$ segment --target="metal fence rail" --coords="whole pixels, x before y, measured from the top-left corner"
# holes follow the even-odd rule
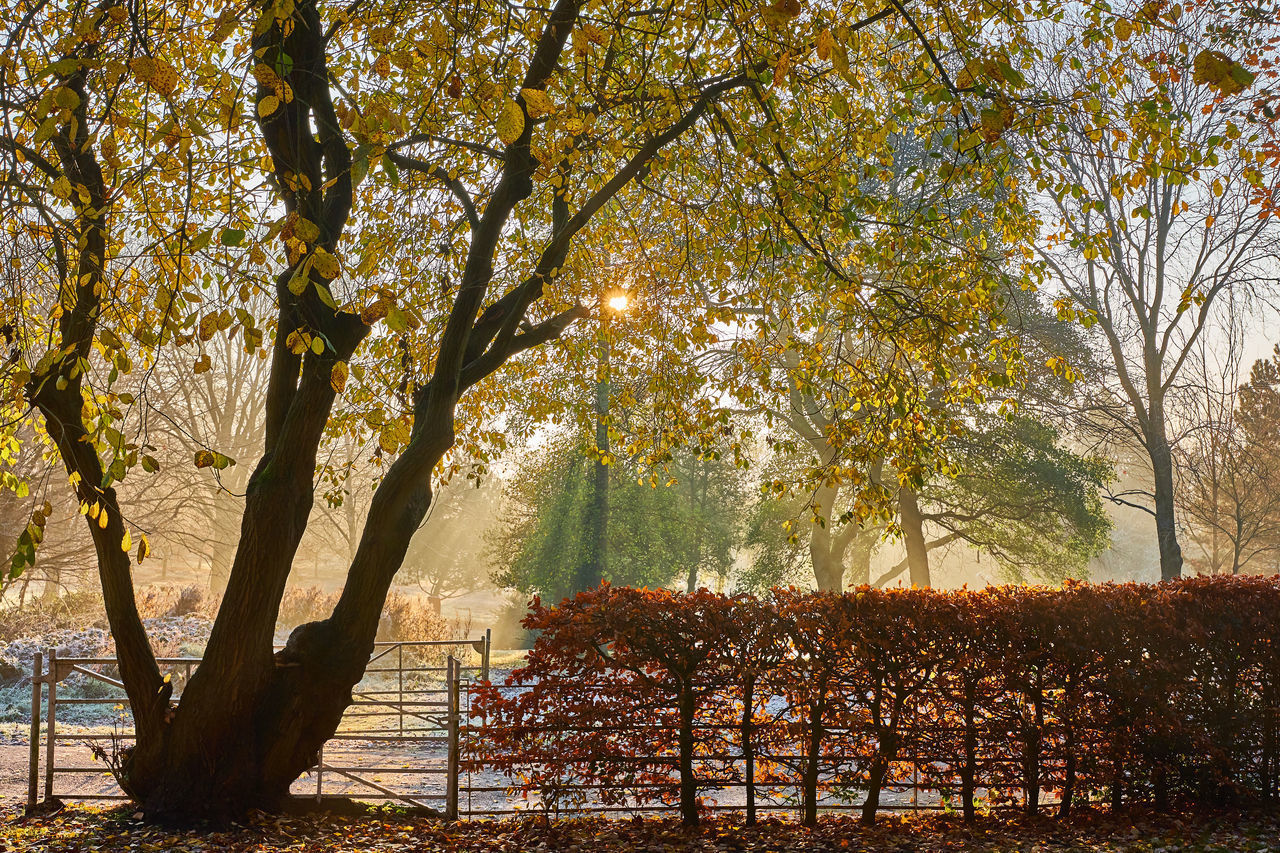
[[[618,708],[618,717],[574,723],[558,717],[552,724],[524,718],[517,727],[523,740],[512,750],[487,744],[494,737],[505,742],[502,730],[475,718],[463,728],[463,794],[480,799],[480,805],[464,804],[461,815],[494,816],[535,812],[555,816],[598,814],[645,814],[679,812],[679,758],[674,745],[654,755],[636,747],[636,739],[672,729],[674,722],[639,704]],[[741,733],[740,709],[722,720],[701,720],[694,725],[695,738],[701,745],[692,759],[702,809],[711,812],[752,810],[760,814],[804,814],[803,769],[811,757],[797,750],[793,730],[805,724],[782,696],[757,695],[760,710],[750,723],[751,757],[721,738]],[[923,726],[899,728],[898,735],[909,746],[890,759],[876,808],[885,812],[958,810],[962,808],[960,772],[953,769],[958,757],[932,741],[933,736],[964,731],[959,725],[940,719]],[[815,801],[820,812],[861,811],[867,794],[859,768],[871,763],[867,747],[876,740],[867,727],[844,719],[823,721],[826,744],[815,760],[820,769]],[[1064,758],[1044,756],[1039,764],[1036,808],[1051,810],[1061,805],[1060,792],[1053,783],[1065,770]],[[1018,786],[976,784],[975,800],[986,805],[1029,807],[1027,792]],[[1021,771],[1022,757],[982,749],[971,758],[984,768],[1013,768],[1007,779]],[[620,685],[571,682],[570,689],[576,699],[595,690],[620,691]],[[612,781],[579,771],[602,764],[625,765]],[[512,780],[500,785],[472,782],[473,774],[486,773]],[[556,683],[540,682],[547,702],[554,705],[558,691]],[[573,754],[584,737],[597,739],[590,754]],[[1077,802],[1095,799],[1098,792],[1079,790]],[[534,690],[531,684],[520,687],[499,687],[500,692]],[[983,728],[996,724],[996,718],[985,716],[978,722]],[[506,792],[505,804],[495,805],[493,794]],[[643,693],[651,688],[639,682],[629,686]],[[1057,742],[1046,734],[1045,746]],[[1091,733],[1080,732],[1081,744]],[[861,749],[848,739],[861,740]]]
[[[462,684],[473,679],[488,681],[492,632],[486,631],[482,637],[439,641],[392,641],[376,643],[363,679],[352,692],[353,699],[336,734],[321,750],[311,775],[314,780],[313,797],[352,796],[364,800],[400,801],[413,806],[442,805],[445,816],[456,817],[459,798],[459,730],[462,725]],[[36,807],[42,790],[45,800],[127,800],[106,768],[67,760],[66,751],[74,745],[117,752],[133,739],[132,722],[115,658],[60,657],[53,648],[33,658],[29,771],[27,807]],[[114,706],[119,713],[113,732],[74,733],[59,729],[59,712],[77,706]],[[200,663],[199,657],[158,658],[161,669],[175,684],[174,702]],[[75,675],[92,685],[94,695],[73,698],[59,695],[58,685]],[[437,747],[438,761],[428,757],[418,767],[405,767],[402,753],[416,747]],[[395,749],[394,759],[362,763],[359,759],[381,744]],[[435,777],[439,791],[420,790],[422,777]],[[420,783],[413,786],[380,781],[383,774]],[[467,654],[471,659],[465,663],[454,655]],[[83,784],[78,788],[70,784],[74,778]],[[43,733],[40,711],[44,704]],[[436,662],[444,654],[443,666]]]

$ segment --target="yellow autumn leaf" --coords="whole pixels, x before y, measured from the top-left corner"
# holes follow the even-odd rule
[[[520,90],[531,118],[539,118],[555,111],[555,105],[544,90],[527,88]]]
[[[140,565],[147,557],[151,555],[151,548],[148,537],[144,534],[141,534],[137,550],[137,561]]]
[[[505,100],[495,122],[495,126],[499,139],[505,144],[510,145],[523,134],[525,123],[524,112],[514,100]]]
[[[819,59],[826,61],[830,57],[832,49],[834,45],[834,39],[829,29],[824,29],[818,36],[816,42],[816,48]]]
[[[151,78],[147,81],[152,88],[166,95],[173,95],[177,88],[179,77],[175,68],[166,62],[158,60],[155,64],[155,68]]]
[[[312,243],[319,239],[320,234],[320,230],[318,225],[310,220],[299,216],[293,225],[293,234],[306,243]]]
[[[330,281],[337,278],[341,271],[340,264],[337,257],[322,247],[317,247],[313,256],[313,267],[321,276]]]
[[[396,435],[396,431],[393,425],[389,424],[382,427],[379,433],[378,440],[380,448],[385,452],[392,453],[398,449],[399,445]]]
[[[774,68],[772,84],[774,86],[784,82],[789,72],[791,61],[791,56],[790,52],[784,52],[779,58]]]
[[[308,344],[297,331],[291,331],[286,338],[286,346],[294,355],[300,355],[307,350]]]
[[[132,549],[132,539],[130,530],[126,527],[121,542],[121,550],[127,553]]]
[[[1253,83],[1256,76],[1239,63],[1220,51],[1205,49],[1196,55],[1193,65],[1193,80],[1196,84],[1207,85],[1224,95],[1228,96],[1240,93]]]
[[[1124,18],[1120,18],[1115,21],[1114,31],[1117,38],[1121,41],[1126,41],[1133,35],[1133,26],[1131,22]]]
[[[263,86],[274,89],[280,86],[282,82],[280,78],[273,69],[269,65],[261,64],[257,64],[253,68],[251,73],[256,81]]]
[[[263,117],[268,117],[276,112],[280,105],[280,100],[275,94],[265,96],[258,104],[257,107],[258,114]]]
[[[340,361],[335,363],[331,371],[330,384],[335,393],[342,393],[347,382],[349,373],[348,367],[345,362]]]
[[[145,56],[138,56],[129,60],[129,68],[138,79],[145,81],[149,81],[156,71],[156,63],[152,58]]]
[[[361,321],[366,325],[370,326],[387,316],[391,303],[390,301],[384,298],[380,298],[371,304],[363,308],[360,313]]]
[[[306,289],[309,283],[308,270],[306,265],[294,272],[290,278],[288,284],[289,291],[295,295],[301,295]]]

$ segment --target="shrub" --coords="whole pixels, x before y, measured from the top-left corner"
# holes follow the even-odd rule
[[[679,803],[686,822],[697,822],[700,792],[730,784],[746,784],[752,805],[757,786],[776,794],[799,790],[805,821],[814,821],[822,795],[850,789],[865,790],[863,821],[873,821],[881,789],[902,783],[915,768],[938,790],[960,792],[966,818],[972,818],[978,789],[1017,791],[1026,811],[1036,813],[1046,792],[1056,793],[1063,816],[1081,796],[1106,796],[1114,807],[1139,799],[1163,807],[1175,798],[1275,800],[1280,780],[1280,579],[1257,577],[1199,578],[1153,586],[1069,584],[1059,589],[1014,587],[954,592],[858,589],[842,596],[776,590],[772,599],[610,588],[607,584],[550,609],[535,601],[524,626],[539,633],[525,665],[511,673],[504,688],[482,687],[472,711],[485,717],[484,735],[470,766],[497,768],[545,798],[593,790],[605,803]]]

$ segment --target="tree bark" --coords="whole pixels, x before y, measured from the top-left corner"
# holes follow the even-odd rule
[[[1162,581],[1174,580],[1181,577],[1183,560],[1177,536],[1174,495],[1173,467],[1171,450],[1165,430],[1162,404],[1153,404],[1153,415],[1147,441],[1147,447],[1151,462],[1154,481],[1154,505]]]
[[[236,518],[243,519],[243,506],[232,494],[219,490],[213,497],[213,512],[210,524],[211,541],[209,589],[216,593],[222,593],[227,585],[236,550]]]
[[[755,826],[757,822],[756,805],[754,731],[755,690],[755,673],[748,672],[744,676],[742,687],[742,696],[743,708],[739,726],[740,746],[744,762],[744,778],[746,802],[745,822],[746,826]]]
[[[975,801],[977,766],[977,679],[966,673],[963,704],[964,724],[963,755],[960,774],[963,816],[966,823],[972,823],[976,816]]]
[[[873,545],[876,535],[874,531],[862,530],[850,546],[851,556],[848,562],[850,586],[855,587],[869,585],[871,581],[871,563],[874,549]]]
[[[1026,813],[1033,816],[1039,813],[1041,782],[1041,754],[1044,738],[1044,700],[1041,675],[1037,672],[1029,689],[1033,717],[1029,724],[1024,720],[1024,736],[1023,779]]]
[[[824,719],[826,707],[825,700],[820,698],[811,706],[806,735],[807,739],[801,782],[802,816],[803,825],[811,827],[816,825],[817,813],[818,787],[821,763],[821,751],[826,732]],[[825,696],[826,690],[825,680],[820,687],[819,696]]]
[[[836,531],[832,530],[835,505],[839,495],[839,486],[824,485],[815,492],[813,508],[826,523],[813,525],[809,543],[810,558],[818,590],[837,593],[844,592],[848,553],[853,550],[851,585],[856,586],[870,583],[870,567],[875,531],[864,529],[851,522]]]
[[[24,390],[27,400],[39,410],[83,508],[95,551],[105,609],[115,643],[120,671],[141,741],[163,727],[172,687],[163,681],[135,602],[131,554],[122,547],[126,529],[117,496],[83,418],[85,368],[91,355],[102,305],[108,250],[109,210],[107,186],[89,137],[88,98],[83,61],[75,71],[63,78],[63,85],[79,97],[71,117],[50,138],[57,155],[57,166],[45,164],[88,195],[76,209],[70,236],[76,248],[74,258],[57,253],[56,261],[65,308],[56,320],[61,348],[55,357],[37,364]],[[91,59],[97,52],[96,43],[86,45],[81,59]],[[95,14],[106,15],[105,6]]]
[[[691,593],[697,591],[699,570],[701,563],[710,476],[709,463],[704,460],[695,460],[698,476],[693,493],[692,521],[695,527],[686,582],[686,592]]]
[[[902,486],[899,490],[899,515],[906,549],[910,580],[913,587],[926,588],[931,587],[931,579],[927,545],[923,530],[923,521],[916,492],[907,486]]]
[[[892,731],[883,731],[879,732],[879,743],[869,769],[867,794],[861,809],[860,824],[866,827],[874,825],[876,814],[879,808],[881,791],[888,776],[889,765],[897,755],[897,735]]]
[[[681,690],[679,700],[679,722],[678,745],[680,804],[682,821],[685,826],[696,826],[699,822],[697,791],[697,781],[694,770],[694,723],[697,695],[691,684],[683,684]]]

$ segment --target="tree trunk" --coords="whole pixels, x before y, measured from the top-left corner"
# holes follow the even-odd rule
[[[822,520],[823,524],[814,524],[809,534],[809,559],[813,564],[813,578],[817,582],[819,592],[844,593],[845,582],[844,549],[838,547],[838,537],[832,534],[831,525],[832,510],[835,506],[837,489],[834,485],[823,485],[813,496],[813,509]]]
[[[606,577],[607,565],[609,508],[609,468],[605,461],[610,451],[608,428],[609,382],[609,346],[607,338],[602,332],[599,342],[597,387],[596,392],[596,446],[599,457],[593,465],[592,500],[587,521],[591,534],[592,545],[589,556],[579,568],[577,587],[579,591],[595,587]]]
[[[851,557],[848,562],[850,587],[865,586],[871,584],[871,564],[874,548],[875,535],[873,531],[861,530],[850,545]]]
[[[225,602],[250,598],[236,578],[255,577],[257,596],[271,582],[278,602],[289,565],[282,551],[296,552],[310,505],[310,492],[279,487],[263,473],[272,469],[265,460],[251,485],[240,548],[206,660],[193,675],[182,702],[158,744],[136,754],[129,773],[139,781],[133,793],[150,819],[232,818],[251,808],[277,809],[288,800],[290,784],[315,763],[319,748],[334,734],[368,662],[385,594],[432,497],[428,480],[421,474],[442,457],[445,437],[440,436],[425,459],[408,451],[392,465],[374,497],[368,521],[340,601],[329,619],[298,626],[280,652],[272,654],[272,633],[258,636],[267,620],[258,616],[235,618]],[[231,632],[239,632],[240,642],[214,645]],[[263,540],[269,537],[279,543],[273,551]]]
[[[976,696],[977,686],[975,680],[966,676],[964,700],[964,739],[963,748],[964,752],[961,768],[961,792],[964,821],[971,824],[976,818],[975,806],[977,750]]]
[[[923,531],[923,521],[916,492],[907,486],[902,486],[899,491],[899,512],[906,550],[911,586],[921,588],[931,587],[931,581],[928,550]]]
[[[46,569],[44,583],[41,598],[42,604],[49,606],[56,602],[61,593],[61,566],[56,564]]]
[[[209,579],[209,589],[217,594],[224,591],[228,582],[236,548],[236,519],[243,518],[243,508],[238,500],[229,494],[219,491],[214,497],[213,515],[210,526],[211,532],[211,567]]]
[[[696,694],[691,686],[684,685],[679,698],[679,718],[678,748],[680,799],[680,806],[682,821],[685,826],[696,826],[699,821],[697,793],[697,782],[693,767],[694,755],[694,720],[696,709]]]
[[[742,688],[743,709],[739,731],[744,762],[744,778],[746,802],[746,810],[745,821],[747,826],[753,826],[757,823],[756,809],[755,756],[753,739],[754,733],[754,708],[755,676],[749,672],[744,678]]]
[[[832,553],[830,532],[826,528],[815,526],[810,537],[810,553],[817,587],[819,591],[838,593],[843,592],[843,579],[844,567],[838,557]]]
[[[1220,539],[1221,533],[1217,517],[1219,510],[1219,504],[1217,479],[1215,476],[1210,488],[1210,510],[1213,514],[1213,524],[1211,528],[1211,555],[1210,559],[1211,569],[1210,574],[1215,575],[1219,574],[1221,566],[1220,545]]]
[[[1242,567],[1241,557],[1245,540],[1244,523],[1241,513],[1241,504],[1238,498],[1235,502],[1233,515],[1235,535],[1231,538],[1232,550],[1232,576],[1238,575]]]
[[[138,612],[133,587],[131,554],[123,548],[126,529],[116,493],[84,420],[84,372],[79,368],[91,355],[102,307],[103,283],[108,254],[109,208],[106,183],[89,137],[84,62],[64,80],[64,86],[78,97],[71,117],[50,137],[62,175],[89,196],[75,216],[72,237],[77,248],[73,263],[59,263],[63,308],[56,321],[60,347],[55,358],[38,363],[25,387],[25,396],[40,412],[81,503],[87,510],[85,517],[94,546],[106,614],[116,646],[119,669],[141,739],[163,726],[173,687],[163,680]]]
[[[887,731],[883,730],[879,731],[879,743],[869,769],[867,794],[861,809],[860,823],[867,828],[873,825],[879,808],[881,792],[888,776],[888,770],[897,753],[897,734],[892,728]]]
[[[697,460],[697,465],[699,472],[697,487],[694,492],[695,497],[692,518],[695,528],[687,576],[686,591],[693,594],[698,588],[698,577],[701,560],[705,525],[707,497],[709,486],[709,464],[704,460]]]
[[[1147,432],[1147,448],[1151,461],[1154,483],[1155,516],[1161,569],[1161,579],[1165,581],[1181,578],[1183,560],[1180,546],[1177,539],[1175,510],[1172,454],[1166,432],[1163,402],[1163,398],[1153,393],[1151,404],[1151,415]]]
[[[1078,698],[1075,678],[1069,675],[1063,697],[1064,709],[1062,715],[1062,720],[1065,726],[1065,734],[1063,740],[1063,747],[1065,754],[1064,775],[1059,807],[1059,819],[1069,819],[1072,808],[1076,785],[1078,740]]]
[[[801,782],[802,814],[802,824],[811,827],[816,825],[817,815],[817,791],[819,779],[822,746],[825,736],[824,720],[825,708],[825,701],[820,699],[811,706],[807,742]],[[825,683],[820,694],[825,694]]]
[[[1024,761],[1023,766],[1025,802],[1026,813],[1033,816],[1039,813],[1041,781],[1041,755],[1044,733],[1044,717],[1043,692],[1040,683],[1040,677],[1038,674],[1031,689],[1031,698],[1033,717],[1028,730],[1024,735]]]

